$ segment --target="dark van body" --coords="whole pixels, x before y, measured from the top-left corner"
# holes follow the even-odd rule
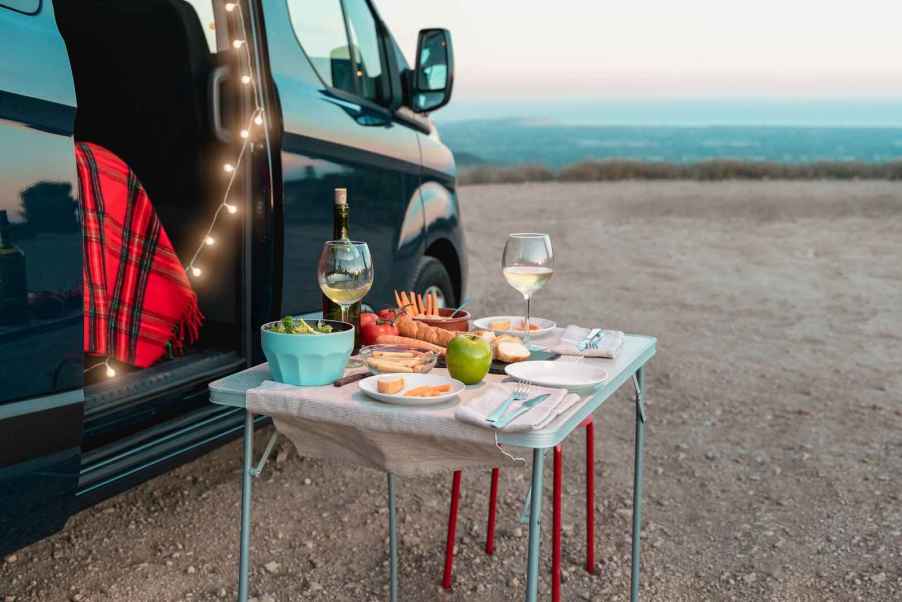
[[[239,7],[257,35],[255,78],[270,124],[267,136],[256,143],[237,180],[239,213],[218,232],[216,248],[204,254],[204,278],[193,282],[206,320],[198,343],[184,355],[109,379],[98,376],[82,353],[82,248],[73,142],[95,142],[115,152],[137,173],[184,264],[223,196],[222,162],[234,158],[247,98],[231,42],[236,38],[235,18],[219,0],[0,0],[0,137],[0,208],[9,215],[13,252],[24,258],[28,300],[25,315],[0,319],[0,555],[60,529],[72,513],[204,453],[241,433],[242,415],[209,404],[205,385],[213,379],[261,361],[258,326],[284,314],[314,312],[321,307],[314,266],[323,240],[330,239],[333,189],[348,187],[352,237],[367,240],[373,252],[377,279],[366,303],[376,307],[392,303],[392,289],[435,290],[449,306],[463,298],[467,273],[453,158],[423,112],[441,107],[450,98],[453,68],[448,32],[428,30],[448,51],[444,86],[419,90],[420,67],[411,70],[374,7],[366,0],[321,0],[313,10],[297,0],[248,1]],[[0,248],[0,292],[4,281],[4,251]],[[346,67],[357,59],[357,77]]]

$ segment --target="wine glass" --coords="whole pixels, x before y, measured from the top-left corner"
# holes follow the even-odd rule
[[[551,277],[553,272],[553,253],[550,238],[547,234],[539,233],[516,233],[510,234],[504,248],[502,263],[502,272],[509,285],[522,294],[526,302],[526,316],[524,324],[524,342],[528,347],[530,332],[530,302],[532,295],[544,286]]]
[[[366,242],[343,240],[325,241],[319,260],[318,269],[318,282],[324,295],[341,307],[341,321],[348,322],[348,308],[363,298],[373,285],[374,273],[369,247]]]

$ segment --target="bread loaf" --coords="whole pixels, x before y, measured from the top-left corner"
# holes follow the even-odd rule
[[[396,325],[401,336],[413,338],[444,347],[455,337],[457,333],[442,328],[430,326],[424,323],[415,320],[405,315],[401,315],[397,320]]]

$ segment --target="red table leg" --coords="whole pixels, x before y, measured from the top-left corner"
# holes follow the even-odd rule
[[[594,502],[595,494],[594,471],[595,456],[594,433],[594,423],[590,419],[585,426],[586,440],[586,533],[587,540],[586,571],[591,574],[595,574],[595,517]]]
[[[461,471],[459,470],[453,473],[451,504],[449,513],[445,557],[445,563],[442,583],[442,587],[447,590],[451,590],[453,557],[456,535],[456,529],[461,483]]]
[[[552,602],[560,602],[561,560],[561,522],[562,500],[562,448],[559,444],[554,449],[553,500],[552,563]]]
[[[496,518],[497,496],[499,477],[500,472],[498,468],[493,468],[491,474],[491,481],[487,530],[485,551],[488,555],[492,555],[494,551],[494,541]]]

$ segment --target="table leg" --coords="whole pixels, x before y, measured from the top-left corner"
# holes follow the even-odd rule
[[[635,432],[634,474],[632,533],[631,582],[630,601],[635,602],[639,599],[640,556],[640,535],[642,516],[642,482],[644,458],[644,447],[646,414],[644,404],[644,371],[641,367],[636,373],[634,382],[636,390],[635,402],[636,406]]]
[[[543,493],[543,473],[544,453],[543,449],[534,449],[533,454],[530,506],[528,552],[526,602],[536,602],[537,598],[539,572],[541,508]]]
[[[239,587],[238,598],[239,602],[246,602],[248,598],[249,556],[251,521],[251,493],[253,465],[253,448],[254,418],[252,412],[246,410],[243,449],[242,489],[241,508],[240,549],[239,570]]]
[[[396,511],[394,486],[395,478],[392,473],[387,473],[388,487],[389,530],[390,566],[390,602],[397,602],[398,596],[398,569],[397,546]]]

